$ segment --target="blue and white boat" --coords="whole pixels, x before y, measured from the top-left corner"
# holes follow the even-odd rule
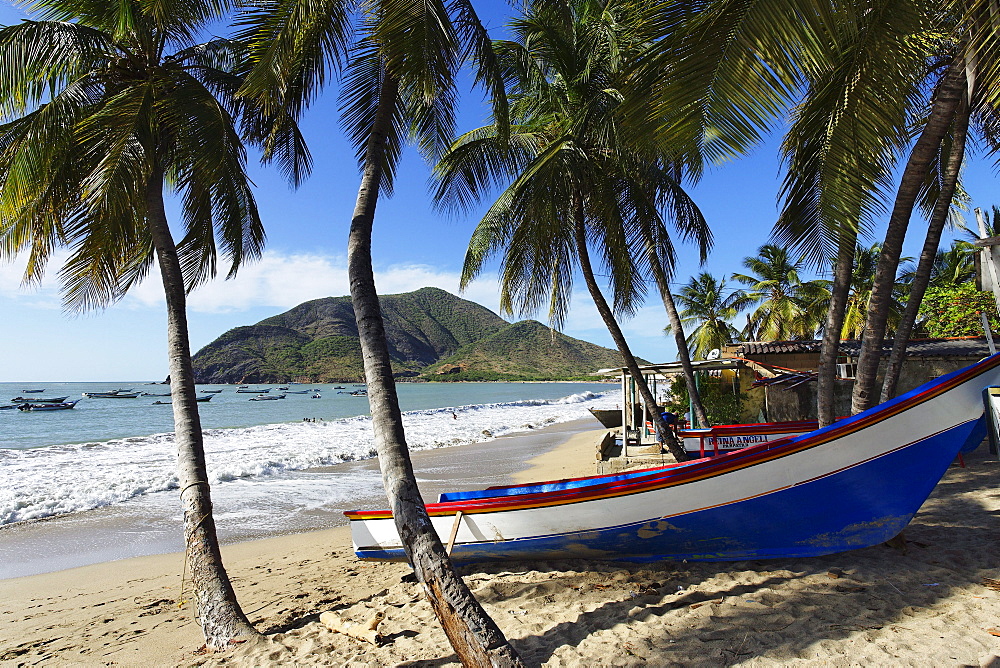
[[[980,444],[986,434],[983,389],[1000,384],[1000,353],[973,365],[931,381],[897,398],[825,428],[681,464],[610,475],[441,495],[440,502],[426,506],[434,527],[445,542],[452,544],[451,557],[458,562],[504,559],[584,558],[641,561],[686,560],[721,561],[816,556],[876,545],[895,537],[910,521],[957,455]],[[366,560],[405,560],[391,511],[348,511],[356,554]]]

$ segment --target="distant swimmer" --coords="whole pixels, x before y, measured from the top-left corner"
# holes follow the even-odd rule
[[[457,415],[453,410],[452,415],[453,419],[457,420]]]

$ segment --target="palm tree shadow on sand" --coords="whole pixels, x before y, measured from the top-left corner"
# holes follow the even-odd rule
[[[970,644],[976,657],[996,645],[984,629],[951,628],[947,615],[929,609],[958,596],[972,605],[979,599],[996,595],[983,585],[984,578],[1000,578],[995,559],[997,537],[1000,533],[1000,493],[984,491],[996,488],[1000,464],[983,449],[967,459],[968,468],[953,466],[903,534],[906,540],[895,547],[884,545],[815,558],[717,563],[661,563],[649,565],[584,561],[474,565],[464,569],[471,586],[482,603],[512,610],[566,605],[567,590],[574,590],[570,608],[552,612],[562,620],[551,627],[545,622],[506,631],[516,649],[529,665],[538,665],[556,657],[571,662],[599,653],[592,643],[607,643],[607,651],[630,664],[728,665],[755,659],[776,662],[836,656],[843,641],[870,643],[869,656],[890,660],[895,646],[906,647],[916,633],[952,632]],[[574,655],[580,645],[591,646]],[[595,583],[594,571],[603,574]]]

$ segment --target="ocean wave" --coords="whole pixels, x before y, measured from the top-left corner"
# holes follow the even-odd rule
[[[3,471],[8,483],[0,490],[0,525],[103,507],[178,488],[173,433],[139,436],[98,442],[4,451]],[[336,420],[262,425],[242,428],[204,430],[204,443],[210,484],[223,485],[272,478],[293,472],[375,457],[375,447],[370,416],[361,416]],[[613,392],[601,393],[584,392],[552,400],[521,400],[409,411],[403,414],[407,444],[411,450],[423,450],[486,441],[505,435],[590,416],[586,408],[614,406]]]

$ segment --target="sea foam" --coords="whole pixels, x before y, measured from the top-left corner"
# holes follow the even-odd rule
[[[4,483],[0,488],[0,525],[113,505],[178,487],[175,471],[176,456],[173,435],[166,433],[97,442],[0,451]],[[267,485],[287,474],[376,456],[370,416],[361,416],[339,420],[274,424],[228,429],[210,429],[204,431],[209,480],[213,487]],[[409,411],[403,414],[407,444],[411,450],[423,450],[478,442],[547,425],[588,417],[587,407],[613,407],[616,394],[584,392],[553,400],[525,400]],[[307,476],[298,476],[296,484],[304,489],[303,503],[309,504]]]

